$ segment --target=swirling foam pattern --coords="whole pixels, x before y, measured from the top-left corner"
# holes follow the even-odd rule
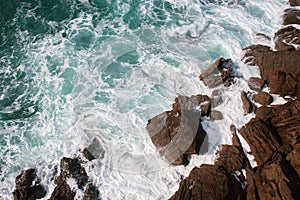
[[[219,109],[223,111],[225,116],[221,122],[204,122],[203,126],[209,133],[210,151],[205,155],[192,157],[191,164],[185,168],[170,166],[162,160],[152,144],[145,128],[148,119],[170,108],[173,100],[177,95],[207,94],[211,92],[199,82],[198,75],[212,62],[220,56],[237,59],[241,49],[252,43],[253,36],[257,33],[264,33],[271,36],[280,23],[279,13],[286,4],[285,0],[243,0],[239,1],[229,0],[212,1],[204,0],[141,0],[15,0],[11,1],[0,1],[0,186],[0,199],[11,199],[15,176],[23,169],[29,167],[39,167],[44,185],[50,180],[62,156],[70,156],[81,150],[91,142],[93,138],[98,138],[105,150],[105,156],[86,166],[89,174],[100,189],[102,199],[167,199],[176,189],[181,175],[186,176],[193,166],[213,161],[213,153],[219,143],[230,143],[229,124],[234,123],[238,125],[244,123],[237,91],[246,86],[242,81],[224,93],[226,101]],[[258,75],[254,68],[246,72]],[[47,189],[51,192],[54,186],[48,185]],[[226,105],[229,101],[238,103]]]

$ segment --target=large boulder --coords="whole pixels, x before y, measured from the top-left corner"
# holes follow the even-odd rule
[[[268,105],[272,103],[273,102],[273,98],[270,94],[266,92],[261,91],[259,92],[254,96],[254,100],[258,103],[262,105]]]
[[[298,48],[300,44],[300,30],[292,26],[288,26],[281,29],[276,32],[273,39],[275,44],[275,49],[277,49],[279,51],[287,51],[298,50]]]
[[[283,16],[283,25],[298,24],[300,24],[300,18],[299,20],[300,14],[300,10],[293,8],[289,8],[291,9],[287,9],[283,12],[285,12]]]
[[[203,143],[205,138],[206,134],[202,127],[200,117],[206,115],[210,114],[210,99],[205,95],[198,95],[189,97],[181,96],[177,97],[173,106],[173,110],[164,112],[154,117],[148,121],[146,128],[154,145],[155,145],[161,155],[169,162],[175,165],[188,164],[187,155],[194,154],[198,154]]]
[[[256,77],[250,77],[248,81],[248,86],[249,84],[250,89],[257,91],[261,91],[265,83],[265,81],[260,78]]]
[[[67,184],[65,180],[59,180],[57,183],[57,185],[52,193],[50,199],[48,200],[74,200],[74,199],[76,192],[71,190],[70,186]]]
[[[39,199],[43,198],[46,194],[46,191],[40,183],[40,181],[36,174],[36,169],[28,169],[22,171],[21,174],[16,177],[15,184],[16,184],[15,189],[13,193],[14,200],[32,200]]]

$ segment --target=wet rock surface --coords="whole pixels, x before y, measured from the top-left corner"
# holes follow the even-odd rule
[[[46,191],[42,185],[41,186],[40,181],[36,173],[36,169],[26,169],[28,170],[23,170],[20,175],[17,176],[15,182],[16,186],[14,191],[13,194],[14,200],[33,200],[42,198],[46,195]]]
[[[260,78],[256,77],[250,77],[249,81],[248,79],[248,84],[250,88],[251,89],[257,91],[261,91],[265,83],[265,81]]]
[[[272,103],[273,102],[273,98],[270,94],[266,92],[261,91],[259,92],[254,96],[254,100],[258,103],[262,105],[268,105]]]
[[[221,57],[222,58],[217,59],[212,65],[208,67],[208,69],[203,72],[199,77],[202,82],[207,86],[210,88],[213,88],[219,86],[223,84],[226,88],[234,83],[235,74],[234,69],[234,64],[231,59],[225,59]]]
[[[164,112],[156,116],[149,120],[146,128],[154,145],[155,145],[161,155],[169,162],[175,165],[184,165],[188,164],[187,155],[198,154],[203,143],[205,138],[206,134],[202,127],[200,117],[210,114],[211,105],[210,100],[207,95],[198,95],[189,97],[181,96],[177,97],[173,106],[173,110]]]

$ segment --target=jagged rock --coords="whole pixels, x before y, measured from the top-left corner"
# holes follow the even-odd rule
[[[100,143],[97,138],[94,138],[89,146],[84,149],[83,152],[84,156],[90,161],[97,158],[103,158],[104,156],[104,151],[105,153],[104,149]]]
[[[200,106],[201,117],[202,116],[208,116],[210,113],[211,107],[211,103],[210,98],[206,95],[192,95],[191,97],[183,96],[179,96],[175,98],[175,103],[173,103],[172,108],[173,106],[173,111],[180,114],[181,112],[181,110],[198,110]]]
[[[252,112],[253,110],[253,106],[251,102],[247,96],[248,95],[244,92],[241,93],[241,98],[243,105],[244,114],[248,114]]]
[[[210,88],[213,88],[219,86],[223,84],[226,87],[230,86],[234,81],[233,80],[235,76],[234,72],[233,71],[233,63],[231,59],[225,59],[221,57],[222,58],[217,59],[212,65],[208,67],[208,69],[203,72],[199,77],[200,79],[204,84]]]
[[[218,154],[218,160],[215,165],[201,165],[201,168],[196,167],[192,170],[188,177],[182,181],[178,190],[169,200],[186,200],[195,199],[199,200],[212,199],[245,199],[246,191],[243,187],[242,182],[244,182],[245,178],[242,173],[235,173],[244,167],[243,155],[241,156],[239,147],[226,145],[221,147],[221,151]]]
[[[46,191],[40,183],[40,181],[36,174],[36,169],[28,169],[26,170],[22,170],[21,174],[17,176],[15,181],[16,187],[13,193],[14,199],[15,200],[33,200],[42,198],[46,195]]]
[[[186,154],[198,154],[206,134],[202,127],[200,120],[200,112],[188,110],[181,110],[180,114],[173,111],[168,111],[161,114],[149,120],[146,128],[150,136],[153,143],[159,151],[162,156],[168,161],[173,164],[187,164]]]
[[[283,16],[283,25],[298,24],[300,24],[300,18],[299,20],[300,14],[300,10],[293,8],[289,8],[291,9],[287,9],[283,12],[285,12]]]
[[[49,200],[74,200],[74,199],[76,192],[71,190],[70,186],[67,184],[65,180],[59,180],[59,181],[52,194]]]
[[[84,193],[84,195],[83,200],[98,200],[99,198],[99,192],[97,188],[91,184],[88,184]]]
[[[216,110],[212,110],[210,114],[210,120],[214,120],[212,121],[217,120],[222,120],[223,118],[223,116],[221,112]]]
[[[297,174],[299,178],[300,176],[300,152],[299,154],[300,150],[300,143],[299,143],[295,145],[294,144],[294,149],[288,154],[286,158],[287,160],[293,168]]]
[[[279,147],[279,143],[277,139],[273,134],[271,128],[265,124],[262,120],[254,118],[254,119],[249,120],[251,121],[245,125],[245,126],[241,128],[240,132],[241,134],[245,139],[249,145],[253,154],[254,155],[258,165],[259,166],[266,162],[274,153]]]
[[[256,113],[256,117],[262,120],[267,124],[272,127],[276,129],[276,131],[280,137],[283,144],[287,144],[294,145],[299,142],[300,128],[300,102],[299,100],[295,100],[287,103],[283,105],[269,107],[263,106],[257,109]]]
[[[285,199],[297,199],[300,195],[299,187],[300,189],[299,179],[287,162],[280,154],[276,153],[270,161],[266,162],[263,166],[259,167],[255,174],[255,182],[259,199],[274,199],[278,200]]]
[[[290,6],[300,6],[300,0],[289,0],[290,4]]]
[[[292,75],[281,71],[271,71],[269,77],[269,82],[270,92],[275,94],[288,95],[295,96],[296,94],[297,81],[296,80]]]
[[[268,105],[272,103],[273,102],[273,98],[270,94],[266,92],[261,91],[259,92],[254,96],[254,100],[258,103],[262,105]]]
[[[281,29],[276,32],[273,39],[275,44],[275,49],[277,49],[279,51],[290,51],[298,49],[298,47],[300,44],[300,30],[292,26],[288,26],[286,27]]]
[[[250,77],[249,82],[248,80],[248,84],[250,88],[251,89],[257,91],[261,91],[261,90],[263,87],[265,83],[265,81],[260,78],[256,77]]]
[[[262,53],[271,51],[271,48],[268,46],[258,44],[256,45],[252,45],[243,49],[243,55],[241,59],[245,64],[249,65],[254,66],[259,64],[261,59],[261,55]]]
[[[82,189],[86,184],[88,180],[88,177],[86,172],[84,168],[82,167],[78,158],[71,158],[63,157],[61,160],[60,165],[61,171],[58,180],[67,180],[67,178],[74,178],[76,181],[78,185],[78,188]]]
[[[146,128],[154,145],[155,145],[159,152],[166,160],[175,165],[183,164],[187,164],[187,155],[192,154],[198,154],[203,143],[205,138],[206,134],[202,127],[200,120],[200,116],[207,115],[210,113],[210,99],[205,95],[198,95],[189,97],[181,96],[177,97],[173,106],[173,110],[162,113],[149,120]]]
[[[259,66],[262,79],[269,83],[270,91],[272,93],[283,95],[287,95],[296,96],[296,90],[298,81],[296,80],[297,76],[300,72],[300,61],[299,63],[300,55],[300,51],[272,51],[266,47],[259,45],[255,45],[245,49],[246,52],[243,61],[247,64],[257,65]]]

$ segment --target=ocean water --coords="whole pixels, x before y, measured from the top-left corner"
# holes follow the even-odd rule
[[[242,48],[255,43],[255,35],[260,32],[272,37],[275,31],[280,28],[282,11],[287,7],[287,0],[141,0],[0,0],[0,199],[12,199],[15,177],[25,168],[36,167],[49,194],[55,186],[49,183],[62,156],[75,156],[95,138],[99,140],[105,152],[103,157],[86,164],[85,167],[93,183],[99,188],[101,199],[167,199],[177,190],[180,178],[186,176],[193,167],[205,163],[213,163],[214,153],[219,144],[230,144],[231,140],[229,125],[234,124],[239,127],[252,117],[243,115],[240,99],[240,91],[249,89],[245,80],[251,76],[259,76],[258,68],[246,66],[238,62]],[[204,86],[198,79],[199,74],[220,56],[236,61],[243,78],[239,79],[235,85],[223,90],[223,103],[214,109],[223,111],[224,119],[219,121],[203,120],[202,124],[208,134],[210,147],[206,155],[194,155],[187,167],[172,167],[160,157],[152,143],[145,128],[148,120],[161,112],[170,109],[176,95],[211,94],[211,90]],[[75,198],[80,199],[80,190]]]

